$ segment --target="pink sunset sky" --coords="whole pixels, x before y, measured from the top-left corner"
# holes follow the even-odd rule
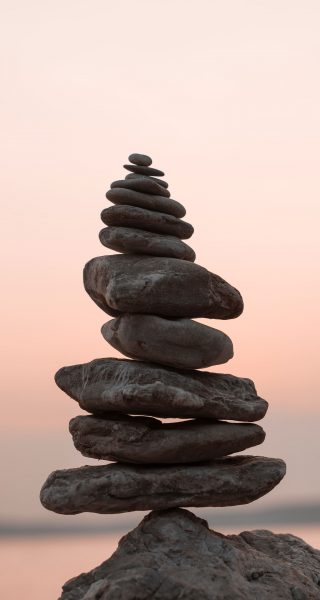
[[[190,243],[197,253],[197,262],[226,279],[241,291],[246,306],[242,317],[229,321],[203,321],[226,332],[234,340],[235,359],[215,370],[252,378],[260,394],[270,402],[269,414],[261,423],[267,433],[266,443],[250,452],[285,458],[289,474],[277,489],[258,503],[260,507],[295,501],[311,501],[319,498],[319,315],[320,285],[319,277],[320,3],[312,0],[197,0],[136,0],[72,0],[56,2],[3,0],[0,38],[2,69],[2,196],[1,267],[3,321],[1,326],[3,352],[1,450],[3,488],[1,518],[44,521],[62,518],[45,512],[38,502],[38,490],[51,470],[91,463],[74,450],[68,430],[68,419],[80,413],[79,406],[56,387],[52,378],[59,367],[117,354],[102,338],[99,327],[109,318],[87,297],[82,285],[82,267],[92,257],[106,253],[98,239],[101,211],[108,203],[104,196],[110,182],[125,175],[122,165],[132,151],[151,154],[155,166],[164,170],[173,197],[186,206],[187,219],[196,229]]]

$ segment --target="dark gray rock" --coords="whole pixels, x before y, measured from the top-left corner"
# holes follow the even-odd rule
[[[98,567],[67,582],[63,587],[62,600],[137,600],[257,600],[320,600],[320,551],[313,548],[296,536],[289,534],[276,534],[266,530],[246,531],[238,535],[224,535],[208,529],[207,523],[190,512],[182,509],[173,509],[168,511],[152,512],[132,531],[120,540],[118,548],[115,553]]]
[[[211,462],[198,463],[191,465],[131,465],[116,463],[100,466],[86,466],[78,468],[61,470],[51,473],[41,490],[40,499],[45,508],[61,514],[77,514],[81,512],[91,512],[103,514],[182,507],[211,506],[231,506],[249,503],[270,492],[281,480],[285,474],[285,464],[281,459],[241,456],[221,458]]]
[[[139,206],[139,207],[174,215],[179,218],[185,216],[186,212],[185,208],[180,203],[173,199],[158,195],[148,194],[125,188],[113,188],[107,191],[106,196],[109,200],[115,204],[122,204],[134,206]]]
[[[146,166],[150,166],[152,163],[152,158],[147,155],[142,154],[138,153],[132,153],[128,158],[129,162],[136,164],[134,165]]]
[[[239,424],[205,420],[193,420],[170,423],[163,423],[156,419],[148,417],[132,417],[124,415],[113,415],[107,418],[99,418],[91,416],[77,416],[70,421],[69,428],[76,448],[85,456],[93,458],[122,462],[147,464],[158,463],[174,464],[204,461],[209,461],[215,458],[228,455],[262,443],[265,437],[265,433],[261,427],[255,424],[243,423]]]
[[[130,164],[126,164],[125,163],[124,168],[131,172],[148,176],[148,175],[153,176],[164,176],[165,174],[164,172],[158,169],[152,167],[144,166]]]
[[[123,188],[128,189],[135,190],[139,192],[153,194],[162,196],[166,197],[170,197],[170,192],[151,178],[142,176],[142,177],[121,180],[117,180],[111,183],[111,189],[116,188]]]
[[[141,229],[157,233],[171,235],[183,239],[187,239],[191,237],[194,230],[192,225],[173,216],[163,213],[149,210],[138,207],[123,205],[115,205],[107,208],[102,211],[101,216],[102,221],[107,225],[112,226],[129,227],[137,229]]]
[[[72,398],[78,402],[82,409],[98,415],[113,412],[148,415],[166,418],[196,418],[231,419],[237,421],[255,421],[264,417],[268,406],[266,401],[257,396],[253,382],[248,379],[225,374],[196,371],[179,371],[143,362],[123,359],[107,358],[94,360],[88,363],[64,367],[56,373],[55,380],[58,386]]]
[[[182,369],[196,369],[226,363],[233,355],[233,347],[231,339],[221,331],[188,319],[169,320],[152,315],[135,315],[125,314],[106,323],[102,328],[102,334],[109,343],[123,354],[132,358],[143,360]]]
[[[154,314],[162,317],[192,318],[203,317],[221,319],[230,319],[239,316],[243,309],[243,301],[239,292],[219,276],[194,263],[173,258],[157,257],[146,257],[131,255],[114,255],[95,257],[84,266],[84,285],[87,292],[97,305],[103,310],[114,317],[122,313]]]
[[[192,248],[176,237],[145,231],[141,229],[137,229],[120,227],[108,227],[101,230],[99,234],[99,239],[103,245],[118,252],[133,254],[144,254],[153,256],[172,257],[183,260],[194,261],[196,257]]]
[[[124,179],[131,179],[144,177],[145,178],[150,179],[157,182],[157,183],[166,188],[168,188],[168,183],[165,181],[161,179],[154,177],[150,176],[146,176],[139,174],[134,173],[130,173],[124,177],[126,178]]]

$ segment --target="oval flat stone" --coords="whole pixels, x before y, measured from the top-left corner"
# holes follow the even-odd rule
[[[90,512],[103,514],[127,512],[138,510],[159,510],[177,507],[228,506],[247,504],[270,492],[281,480],[285,474],[285,464],[281,459],[247,456],[238,456],[218,459],[208,463],[198,463],[194,465],[174,465],[170,466],[154,465],[128,465],[119,463],[100,466],[89,466],[52,472],[42,488],[40,498],[44,507],[60,514],[77,514],[83,512]]]
[[[233,347],[231,339],[221,331],[188,319],[169,320],[153,315],[134,315],[126,314],[109,321],[102,327],[102,335],[111,345],[126,356],[176,368],[187,369],[197,369],[225,363],[233,357]]]
[[[142,178],[142,177],[153,180],[163,187],[168,188],[168,184],[166,181],[159,179],[155,177],[149,176],[145,176],[138,174],[133,173],[129,173],[125,178],[126,180],[131,179]]]
[[[106,196],[109,200],[115,204],[123,204],[130,205],[166,213],[171,214],[179,218],[185,216],[186,212],[185,208],[180,203],[173,199],[164,196],[142,193],[134,190],[123,188],[113,188],[107,191]]]
[[[104,223],[109,226],[114,226],[134,228],[177,237],[181,239],[187,239],[192,236],[194,229],[192,225],[182,220],[170,215],[133,206],[123,205],[113,205],[103,210],[101,214],[101,218]]]
[[[153,167],[136,165],[130,164],[126,164],[125,163],[124,168],[131,172],[138,174],[154,176],[164,176],[165,174],[164,172],[160,170]]]
[[[150,166],[152,163],[152,158],[147,155],[142,154],[138,153],[132,153],[128,158],[129,162],[136,164],[134,165],[146,166]]]
[[[179,371],[144,362],[122,359],[107,358],[94,360],[88,363],[64,367],[56,373],[55,379],[57,386],[79,403],[83,410],[99,415],[117,412],[128,414],[150,415],[162,418],[196,418],[229,419],[236,421],[255,421],[263,418],[267,410],[268,403],[257,395],[253,382],[248,379],[225,374],[196,371]]]
[[[176,464],[192,462],[206,461],[244,450],[248,448],[262,443],[265,438],[265,431],[258,425],[245,423],[240,424],[202,420],[192,420],[165,424],[158,420],[148,417],[134,417],[117,415],[110,418],[99,418],[91,416],[77,416],[70,421],[69,428],[75,447],[86,457],[122,462],[147,464],[158,463]]]
[[[138,229],[119,227],[107,227],[100,231],[99,236],[101,243],[105,246],[118,252],[136,254],[144,254],[158,256],[166,256],[184,260],[195,261],[195,254],[192,248],[176,237],[159,234],[154,233]]]
[[[153,194],[170,198],[170,192],[162,186],[155,181],[150,178],[146,177],[139,177],[132,179],[117,180],[111,183],[111,189],[118,188],[122,188],[129,189],[144,193]]]
[[[100,308],[113,316],[125,313],[153,314],[166,317],[182,317],[193,318],[202,317],[222,319],[234,318],[240,315],[243,309],[243,303],[240,293],[220,277],[193,263],[173,258],[157,257],[146,257],[131,255],[114,255],[97,257],[88,262],[84,269],[84,286],[89,295]]]

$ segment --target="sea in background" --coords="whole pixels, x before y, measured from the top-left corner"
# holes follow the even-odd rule
[[[90,570],[105,560],[116,550],[119,540],[127,531],[121,530],[111,533],[79,534],[65,535],[61,534],[29,535],[3,535],[0,539],[0,597],[9,600],[56,600],[60,596],[62,584],[76,575]],[[269,522],[265,526],[261,524],[257,527],[235,526],[231,527],[217,526],[217,530],[225,534],[235,534],[247,529],[269,529],[277,533],[290,533],[302,538],[313,547],[320,548],[320,525],[282,525],[278,523],[272,527]]]

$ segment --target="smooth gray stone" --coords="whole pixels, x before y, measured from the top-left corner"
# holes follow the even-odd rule
[[[170,192],[165,188],[150,178],[146,177],[138,177],[140,178],[117,180],[111,183],[111,189],[118,188],[122,188],[134,190],[139,192],[153,194],[162,196],[170,198]]]
[[[236,421],[256,421],[264,417],[269,404],[257,395],[253,382],[249,379],[225,374],[196,371],[179,371],[143,362],[123,359],[105,358],[94,360],[88,363],[63,367],[56,374],[55,379],[57,386],[79,403],[82,409],[98,415],[114,412],[129,414],[157,416],[163,418],[196,418],[229,419]]]
[[[280,459],[240,455],[235,457],[220,458],[214,461],[187,465],[131,465],[116,463],[100,466],[87,466],[56,471],[50,475],[42,488],[40,496],[41,502],[46,509],[62,514],[77,514],[83,512],[90,512],[104,514],[128,512],[139,510],[160,510],[179,507],[228,506],[247,504],[270,492],[281,480],[285,474],[285,463]]]
[[[125,176],[126,181],[128,179],[145,178],[150,179],[156,182],[160,185],[166,188],[168,188],[168,183],[165,181],[161,179],[155,178],[157,177],[148,176],[144,176],[140,174],[130,173],[129,174]]]
[[[233,347],[231,339],[221,331],[188,319],[169,320],[153,315],[135,315],[125,314],[104,324],[101,331],[104,338],[115,348],[128,357],[143,360],[181,369],[198,369],[225,363],[233,357]]]
[[[106,196],[109,200],[115,204],[123,204],[130,205],[170,214],[180,218],[185,216],[186,212],[185,208],[180,203],[173,199],[163,196],[138,192],[134,190],[123,188],[112,188],[107,191]]]
[[[215,458],[242,451],[248,448],[262,443],[265,438],[265,432],[261,427],[255,424],[243,423],[239,424],[204,420],[192,420],[165,424],[156,419],[148,417],[134,417],[117,415],[107,418],[99,418],[91,416],[79,416],[72,419],[69,425],[69,430],[72,435],[75,447],[86,457],[122,462],[150,464],[155,463],[190,463],[202,461],[209,461]]]
[[[122,313],[154,314],[159,316],[172,317],[231,319],[241,315],[243,308],[243,301],[239,292],[219,276],[194,263],[173,258],[159,257],[147,257],[132,255],[114,255],[95,257],[84,266],[84,286],[88,294],[100,308],[112,316],[117,316]]]
[[[148,176],[148,175],[153,176],[164,176],[165,174],[164,172],[160,170],[153,167],[143,166],[130,164],[126,164],[125,163],[124,168],[131,172]]]
[[[101,214],[101,218],[104,223],[109,226],[131,227],[157,233],[171,235],[183,239],[187,239],[191,237],[194,230],[192,225],[173,216],[163,213],[152,211],[138,207],[123,205],[113,205],[103,210]]]
[[[159,234],[138,229],[119,227],[108,227],[101,230],[99,235],[100,242],[105,246],[118,252],[133,254],[144,254],[153,256],[172,257],[183,260],[194,261],[196,257],[192,248],[176,237]]]
[[[121,600],[236,600],[320,600],[320,551],[313,548],[301,539],[291,534],[276,534],[267,530],[244,531],[238,535],[224,535],[209,529],[206,521],[183,509],[172,509],[148,514],[136,528],[121,539],[117,550],[99,566],[70,580],[64,585],[61,600],[105,600],[119,600],[121,591]]]
[[[128,158],[129,162],[136,164],[134,165],[146,166],[150,166],[152,163],[152,158],[147,155],[142,154],[138,153],[132,153]]]

